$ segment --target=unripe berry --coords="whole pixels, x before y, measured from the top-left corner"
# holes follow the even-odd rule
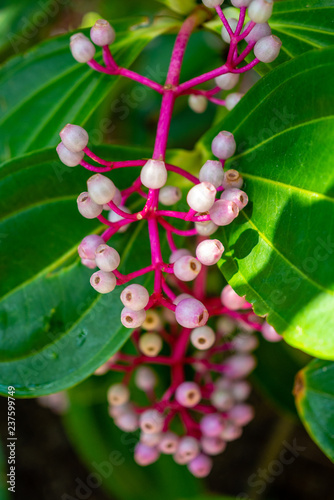
[[[194,298],[189,294],[184,293],[179,295],[178,295],[173,302],[173,304],[177,305],[183,300],[187,298]]]
[[[231,41],[230,36],[228,32],[225,27],[224,25],[222,28],[221,34],[224,41],[229,44]],[[232,18],[228,18],[227,20],[230,27],[233,33],[235,32],[238,22],[236,19]]]
[[[140,177],[142,184],[146,187],[150,189],[160,189],[166,184],[168,175],[166,167],[164,161],[159,160],[150,159],[143,167],[141,171]]]
[[[130,411],[121,415],[113,421],[117,427],[125,432],[135,432],[138,428],[138,417],[135,412],[131,411]]]
[[[199,261],[204,265],[209,266],[216,264],[220,259],[224,251],[224,247],[219,240],[215,239],[216,240],[204,240],[197,246],[196,251],[196,256]]]
[[[212,206],[215,200],[216,194],[216,188],[211,183],[207,182],[202,182],[199,184],[194,186],[188,193],[187,198],[187,202],[191,209],[195,210],[197,212],[205,212],[209,210]]]
[[[228,316],[221,316],[218,320],[216,326],[219,333],[219,334],[223,336],[223,337],[231,335],[235,330],[236,328],[236,324],[234,320]]]
[[[124,405],[128,402],[130,397],[130,393],[128,387],[122,384],[113,384],[109,389],[107,394],[107,398],[110,405],[115,406],[119,406]]]
[[[90,35],[91,40],[98,46],[106,46],[112,44],[115,40],[116,35],[115,31],[108,21],[101,19],[96,21],[95,25],[91,28]]]
[[[201,442],[201,447],[204,453],[208,455],[215,456],[220,454],[225,450],[226,446],[226,442],[220,438],[218,437],[202,437]]]
[[[218,226],[211,221],[207,221],[203,222],[197,222],[195,223],[195,227],[197,231],[198,234],[202,236],[210,236],[215,233],[218,229]]]
[[[159,433],[154,433],[150,434],[143,432],[141,432],[140,439],[141,442],[146,445],[152,447],[158,446],[160,442],[162,433],[161,435],[160,431]]]
[[[222,196],[221,194],[221,199],[232,201],[238,206],[239,210],[242,210],[248,203],[248,198],[247,194],[243,191],[237,188],[231,188],[223,191]]]
[[[89,219],[93,219],[102,214],[103,208],[102,206],[96,203],[92,200],[87,192],[82,192],[77,199],[77,203],[78,209],[81,215],[86,218]]]
[[[272,342],[278,342],[282,340],[282,336],[278,334],[275,330],[269,323],[265,322],[262,327],[262,329],[261,331],[263,336],[267,341]]]
[[[219,437],[225,425],[223,418],[217,413],[213,414],[206,415],[201,419],[200,423],[200,427],[203,434],[207,437]]]
[[[235,382],[234,382],[231,388],[232,393],[234,398],[237,402],[241,402],[247,399],[249,396],[251,392],[251,387],[249,383],[245,381],[237,381]]]
[[[70,39],[70,49],[75,60],[81,63],[86,63],[93,59],[95,54],[96,50],[93,44],[86,36],[80,33],[73,35]]]
[[[156,311],[152,310],[148,310],[147,313],[146,318],[142,326],[144,330],[145,329],[151,331],[158,330],[160,329],[162,325],[161,320],[159,315]]]
[[[225,98],[226,108],[230,111],[238,104],[244,95],[245,94],[241,93],[236,92],[230,94]]]
[[[113,248],[105,244],[101,244],[96,250],[95,260],[98,267],[103,271],[107,272],[111,272],[115,270],[119,266],[120,262],[120,256],[118,252]]]
[[[173,268],[175,276],[182,281],[192,281],[197,277],[201,270],[202,266],[200,262],[195,258],[191,256],[185,256],[178,259],[174,264],[174,268]]]
[[[132,284],[125,288],[122,292],[120,297],[123,304],[127,307],[135,311],[138,311],[145,308],[149,301],[149,294],[146,288],[138,284]]]
[[[88,132],[87,134],[86,130],[79,126],[70,124],[67,124],[62,130],[59,135],[65,147],[70,151],[74,153],[79,153],[87,146],[89,139]]]
[[[113,211],[111,210],[108,215],[108,220],[114,223],[125,220],[123,219],[125,218],[117,214]],[[129,225],[130,224],[128,224],[121,227],[118,232],[121,233],[123,233],[128,229]],[[123,206],[119,206],[119,207],[123,212],[131,214],[129,213],[131,213],[129,209],[127,207]]]
[[[236,425],[240,427],[242,427],[248,424],[254,417],[254,410],[252,406],[245,404],[238,404],[231,409],[228,414],[228,418]]]
[[[92,287],[98,292],[102,294],[106,294],[111,292],[115,289],[117,282],[115,275],[111,272],[98,271],[91,276],[90,281]]]
[[[234,350],[235,350],[239,353],[246,353],[250,352],[254,350],[258,347],[258,340],[256,336],[248,334],[239,334],[234,338],[232,342]]]
[[[251,1],[252,0],[231,0],[232,5],[237,8],[246,7],[248,7]]]
[[[141,352],[145,355],[149,357],[153,357],[157,356],[160,352],[163,346],[162,338],[158,335],[154,333],[147,333],[143,335],[142,335],[139,340],[139,348]]]
[[[243,179],[239,172],[235,170],[231,169],[224,173],[224,181],[223,179],[222,187],[225,189],[237,188],[241,188],[243,184]]]
[[[85,237],[80,244],[78,248],[78,252],[79,256],[83,259],[86,259],[95,260],[95,254],[96,250],[100,245],[104,244],[104,241],[102,237],[98,235],[93,234]]]
[[[195,329],[192,331],[190,339],[193,346],[200,350],[206,350],[213,346],[215,342],[216,338],[214,331],[209,326],[204,326]]]
[[[152,390],[155,386],[157,382],[156,376],[154,372],[151,368],[144,366],[140,366],[137,370],[135,376],[135,383],[137,387],[143,391],[147,392]]]
[[[252,0],[249,6],[248,11],[248,15],[251,20],[256,23],[264,23],[268,21],[272,14],[274,2],[274,0]]]
[[[191,473],[196,477],[198,478],[202,478],[206,477],[210,474],[212,467],[212,461],[207,455],[201,454],[200,454],[193,460],[188,464],[188,468]]]
[[[238,426],[231,422],[227,422],[227,423],[222,432],[220,436],[224,441],[230,442],[235,440],[239,438],[242,434],[242,428]]]
[[[179,442],[179,447],[178,445],[177,453],[178,463],[187,464],[197,456],[200,452],[199,443],[194,437],[188,436],[184,436],[186,437],[181,438]]]
[[[164,186],[159,192],[159,202],[164,205],[167,206],[171,206],[180,201],[182,197],[182,193],[180,189],[178,187],[172,186]]]
[[[201,302],[196,299],[192,298],[188,298],[181,301],[176,307],[175,313],[177,322],[183,327],[192,329],[197,327],[204,326],[207,322],[209,317],[209,313],[205,307]]]
[[[196,113],[200,114],[205,112],[208,106],[208,100],[205,96],[199,95],[195,95],[191,94],[189,97],[188,102],[190,108]]]
[[[208,160],[201,169],[199,173],[199,180],[202,182],[207,182],[212,184],[216,188],[220,187],[223,181],[224,173],[222,165],[220,161]]]
[[[214,8],[223,4],[224,0],[202,0],[203,4],[207,7],[210,8]]]
[[[265,63],[270,63],[274,61],[278,57],[282,44],[281,40],[275,35],[271,35],[260,39],[256,44],[254,48],[254,53],[256,58]]]
[[[214,407],[218,410],[222,412],[228,411],[232,408],[234,404],[234,400],[232,396],[229,391],[219,388],[212,393],[210,399]]]
[[[222,75],[215,78],[216,85],[222,89],[225,90],[230,90],[236,86],[238,84],[240,76],[236,73],[227,73]]]
[[[86,267],[89,269],[95,269],[97,266],[95,260],[89,259],[81,259],[81,263]]]
[[[168,455],[173,454],[176,452],[179,444],[179,437],[174,433],[169,431],[169,432],[164,433],[161,438],[159,445],[158,443],[158,448],[160,452]]]
[[[137,464],[143,466],[147,466],[157,461],[159,457],[159,453],[157,449],[158,448],[150,447],[142,443],[137,443],[136,448],[135,446],[134,458]]]
[[[163,428],[164,422],[164,418],[161,413],[154,409],[149,409],[142,413],[139,420],[140,427],[143,432],[149,434],[155,434],[161,432]]]
[[[121,191],[117,188],[115,188],[115,193],[113,197],[112,201],[118,208],[121,204],[122,200],[122,195]],[[111,210],[110,206],[108,204],[104,204],[103,207],[104,210],[109,211]]]
[[[245,40],[247,43],[260,41],[259,40],[262,38],[271,35],[271,29],[268,23],[264,22],[266,23],[256,24],[251,31],[245,38]],[[251,21],[246,24],[245,29],[245,31],[248,27]]]
[[[232,288],[230,285],[226,285],[223,289],[221,293],[221,300],[223,305],[229,309],[234,310],[242,309],[242,308],[246,303],[246,301],[244,297],[240,297]]]
[[[100,174],[96,174],[91,177],[87,180],[88,191],[91,197],[94,201],[100,205],[108,204],[113,198],[116,192],[116,187],[112,181],[107,177]]]
[[[212,221],[219,226],[225,226],[231,224],[235,218],[239,215],[239,210],[237,206],[234,202],[226,200],[218,200],[209,211]]]
[[[146,311],[144,310],[134,311],[126,307],[124,307],[121,313],[121,321],[123,325],[127,328],[135,329],[136,328],[140,327],[144,323],[146,316]]]
[[[244,354],[237,354],[227,359],[224,363],[225,371],[226,376],[232,379],[236,379],[243,378],[247,376],[252,372],[256,365],[256,362],[254,357],[250,355]]]
[[[178,403],[184,407],[191,408],[197,405],[200,401],[202,397],[200,387],[194,382],[183,382],[177,387],[175,394],[175,398]]]
[[[83,159],[84,155],[83,151],[76,153],[74,153],[66,148],[64,144],[62,142],[57,146],[56,150],[60,160],[62,163],[69,167],[74,167],[80,164],[80,163]]]
[[[187,249],[183,249],[183,248],[172,252],[171,257],[170,255],[169,262],[170,264],[174,264],[176,261],[182,257],[189,256],[191,256],[191,252]]]
[[[232,133],[226,131],[222,131],[215,137],[212,143],[212,151],[215,156],[220,159],[225,160],[231,157],[235,154],[236,148],[236,143],[234,137]]]
[[[118,405],[112,404],[109,402],[110,407],[109,405],[108,412],[110,416],[110,417],[116,419],[132,410],[132,405],[128,402]],[[118,384],[122,386],[124,385],[120,384]]]

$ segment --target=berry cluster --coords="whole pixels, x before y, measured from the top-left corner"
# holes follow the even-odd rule
[[[212,141],[212,154],[217,159],[207,161],[200,170],[198,177],[165,161],[169,130],[175,101],[179,96],[189,95],[189,105],[196,113],[205,111],[208,100],[232,109],[243,96],[239,93],[231,93],[224,101],[214,96],[222,90],[231,90],[238,84],[240,76],[260,62],[272,62],[279,53],[281,41],[272,34],[267,22],[272,12],[273,0],[232,0],[232,4],[240,10],[239,19],[226,19],[221,8],[222,1],[203,0],[204,6],[198,7],[184,23],[176,40],[166,83],[162,85],[117,65],[108,47],[115,39],[115,32],[107,21],[99,20],[90,31],[91,41],[81,33],[71,37],[71,51],[76,61],[89,64],[94,70],[112,75],[121,75],[148,86],[162,95],[162,105],[153,155],[150,160],[122,161],[117,162],[102,160],[88,148],[89,136],[83,128],[69,123],[60,133],[61,141],[57,148],[61,162],[70,167],[80,165],[95,173],[87,181],[87,191],[80,194],[77,201],[79,213],[87,219],[97,218],[106,228],[102,235],[90,235],[83,239],[78,250],[83,264],[91,269],[99,268],[91,277],[91,285],[98,293],[109,294],[119,285],[125,285],[148,273],[154,273],[154,287],[151,292],[138,283],[128,284],[119,296],[124,306],[120,319],[123,325],[131,330],[135,354],[118,353],[97,373],[103,373],[107,369],[124,372],[123,383],[111,386],[108,393],[111,415],[121,429],[131,432],[141,428],[141,437],[135,451],[135,460],[143,466],[155,461],[161,453],[171,454],[177,463],[186,464],[195,476],[204,477],[211,471],[211,456],[223,451],[227,442],[240,436],[242,427],[253,417],[253,409],[244,403],[250,392],[249,384],[243,380],[254,368],[255,361],[250,352],[258,346],[254,331],[261,331],[268,340],[275,341],[281,339],[268,323],[264,323],[255,316],[245,298],[238,296],[228,284],[219,297],[207,297],[206,290],[208,269],[221,259],[224,249],[220,240],[208,238],[221,227],[231,224],[248,202],[247,194],[241,190],[244,181],[238,171],[225,169],[225,162],[235,154],[236,144],[233,133],[221,131]],[[208,8],[215,8],[223,23],[222,37],[229,46],[227,61],[222,67],[183,83],[178,83],[184,54],[191,32],[212,14]],[[135,221],[147,220],[151,251],[151,265],[126,275],[118,271],[121,260],[119,253],[107,244],[115,233],[125,231]],[[131,167],[140,169],[140,174],[132,185],[121,192],[105,173]],[[178,186],[167,185],[169,171],[182,176],[193,184],[186,197],[189,210],[182,213],[174,208],[183,196]],[[156,374],[149,365],[162,365],[170,368],[169,387],[160,395],[156,394]],[[144,407],[130,401],[129,383],[134,373],[135,386],[146,394],[148,406]],[[144,199],[142,210],[132,214],[125,204],[132,194]],[[194,251],[176,247],[174,234],[196,240]],[[163,262],[159,226],[164,229],[170,249],[169,262]],[[102,47],[104,66],[94,60],[96,50],[95,45]],[[215,88],[203,90],[194,87],[214,79]],[[181,230],[170,223],[172,218],[185,221]],[[253,49],[255,58],[251,63],[240,66]],[[247,47],[238,55],[238,47],[241,41],[247,41]],[[84,159],[86,155],[97,164],[90,164]],[[250,20],[244,27],[247,10]],[[186,283],[194,281],[193,288]]]

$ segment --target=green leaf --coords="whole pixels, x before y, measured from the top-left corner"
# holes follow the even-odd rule
[[[76,388],[69,391],[70,405],[69,411],[65,418],[65,425],[70,439],[80,455],[91,471],[102,475],[104,479],[102,485],[117,500],[125,499],[154,500],[158,498],[162,500],[174,500],[178,498],[192,498],[203,490],[201,481],[191,476],[186,467],[181,467],[172,461],[171,457],[163,456],[154,464],[148,467],[140,467],[134,462],[133,453],[135,445],[138,441],[138,437],[133,434],[124,433],[115,426],[108,414],[106,395],[109,385],[115,382],[115,374],[109,374],[103,377],[93,377]]]
[[[333,189],[334,181],[332,144],[334,140],[334,100],[332,91],[334,84],[334,48],[310,52],[278,68],[260,81],[225,119],[205,136],[200,145],[206,157],[210,157],[210,146],[213,138],[221,129],[234,132],[238,148],[236,156],[226,164],[241,171],[245,181],[245,189],[251,202],[234,223],[223,230],[221,235],[226,251],[220,267],[226,279],[240,295],[246,295],[259,316],[269,314],[269,321],[285,338],[288,343],[320,358],[334,359],[334,318],[332,313],[334,306],[334,245],[333,236],[334,210]]]
[[[157,0],[161,3],[165,5],[172,10],[180,14],[184,15],[189,13],[194,9],[196,5],[196,1],[194,0]]]
[[[77,63],[71,55],[69,48],[69,34],[45,42],[24,55],[12,59],[2,69],[0,80],[0,136],[0,159],[5,160],[9,158],[57,144],[59,140],[59,132],[66,123],[71,122],[81,125],[85,124],[90,116],[119,81],[118,77],[99,74],[84,64]],[[117,33],[117,39],[113,46],[113,53],[118,64],[129,67],[151,40],[178,24],[178,20],[162,19],[147,26],[147,18],[131,18],[124,21],[118,21],[114,23]],[[146,27],[142,27],[145,21]]]
[[[328,457],[334,462],[334,386],[333,382],[334,378],[334,363],[320,360],[314,360],[303,370],[297,375],[294,392],[298,411],[301,419],[310,435]]]

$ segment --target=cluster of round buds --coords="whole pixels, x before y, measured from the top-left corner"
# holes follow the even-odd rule
[[[82,33],[78,33],[72,36],[70,40],[70,49],[75,60],[80,63],[86,63],[90,61],[94,58],[96,51],[94,44],[102,47],[110,45],[114,42],[116,35],[114,30],[110,24],[105,20],[99,19],[101,20],[96,21],[95,25],[91,28],[90,35],[91,40]]]
[[[127,328],[133,329],[142,326],[146,319],[146,313],[145,308],[148,304],[149,300],[149,294],[146,288],[140,285],[136,284],[132,284],[125,288],[122,292],[120,297],[124,307],[121,314],[121,321],[123,325]]]
[[[89,139],[88,133],[81,127],[76,125],[71,124],[67,124],[60,133],[61,143],[57,147],[57,152],[60,159],[62,163],[69,167],[74,167],[80,164],[83,159],[84,155],[84,150],[87,146]]]

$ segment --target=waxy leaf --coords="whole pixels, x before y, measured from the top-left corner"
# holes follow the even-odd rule
[[[321,360],[314,360],[303,370],[297,374],[294,393],[297,407],[300,417],[310,435],[328,457],[334,462],[334,363]]]
[[[333,235],[334,213],[334,182],[333,159],[334,125],[334,48],[310,52],[278,68],[259,82],[226,118],[205,136],[201,144],[208,158],[211,154],[210,149],[211,141],[221,129],[234,133],[238,148],[235,158],[227,162],[227,168],[234,168],[242,172],[245,180],[244,188],[251,201],[235,221],[222,232],[223,244],[227,247],[220,266],[226,279],[240,295],[246,294],[249,301],[253,303],[255,312],[260,315],[269,314],[269,321],[289,344],[321,358],[334,359],[334,244]]]

